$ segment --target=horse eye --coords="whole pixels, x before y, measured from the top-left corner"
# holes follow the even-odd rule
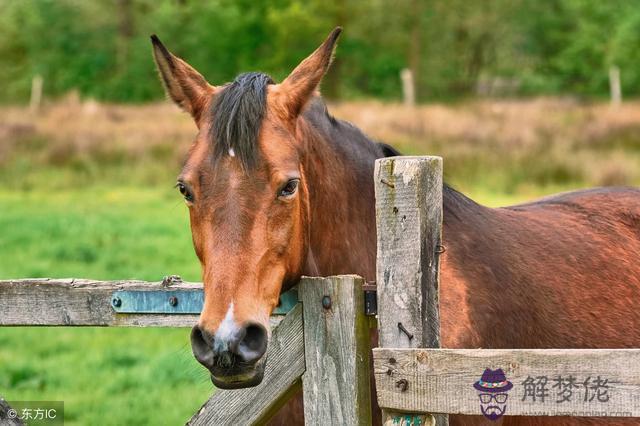
[[[181,182],[180,182],[176,185],[179,191],[186,201],[192,202],[193,200],[193,196],[186,186]]]
[[[299,182],[299,179],[290,179],[286,184],[280,191],[278,195],[280,197],[289,197],[293,195],[294,195],[297,190]]]

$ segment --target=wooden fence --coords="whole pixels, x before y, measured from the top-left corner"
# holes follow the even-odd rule
[[[438,297],[439,281],[439,256],[443,251],[441,240],[442,206],[442,160],[437,157],[398,157],[377,160],[375,174],[378,245],[377,266],[377,325],[379,333],[379,348],[373,348],[373,366],[370,365],[369,330],[373,322],[365,314],[364,281],[356,276],[301,279],[293,304],[272,317],[272,337],[268,350],[268,361],[263,383],[250,389],[217,391],[187,423],[191,425],[264,423],[302,386],[306,424],[319,425],[329,424],[362,425],[371,424],[369,371],[374,368],[378,403],[383,409],[383,420],[387,425],[448,424],[447,414],[481,415],[478,393],[473,386],[485,369],[502,369],[513,386],[509,393],[506,415],[547,415],[640,417],[640,350],[572,350],[554,349],[540,350],[440,349]],[[104,282],[85,280],[28,279],[0,281],[0,325],[9,326],[191,326],[197,321],[197,301],[202,292],[200,284],[178,282],[174,284],[133,281]],[[132,293],[142,305],[128,310]],[[154,300],[160,305],[154,308],[137,309]]]

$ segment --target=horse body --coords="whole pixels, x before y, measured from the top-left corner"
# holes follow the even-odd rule
[[[640,312],[636,307],[640,299],[640,197],[640,190],[617,188],[603,188],[563,194],[525,205],[496,209],[489,209],[478,205],[458,194],[452,193],[444,197],[444,221],[443,238],[447,251],[441,260],[441,299],[442,344],[454,348],[627,348],[640,346]]]
[[[443,193],[443,241],[446,251],[441,257],[441,338],[444,348],[617,348],[640,347],[640,237],[640,190],[631,188],[601,188],[564,193],[526,204],[494,209],[482,206],[445,185]],[[383,147],[372,142],[351,125],[332,119],[318,99],[304,116],[306,123],[300,128],[313,130],[305,135],[314,148],[307,167],[318,172],[308,176],[311,188],[321,189],[317,195],[312,190],[311,249],[320,275],[357,273],[369,280],[375,280],[375,200],[373,192],[373,168],[375,160],[384,156]],[[342,191],[328,190],[327,181]],[[316,130],[334,126],[333,132]]]
[[[623,348],[640,347],[640,222],[640,190],[631,188],[601,188],[560,194],[531,203],[495,209],[482,206],[445,185],[443,193],[443,241],[446,251],[441,257],[440,313],[442,346],[449,348]],[[375,279],[375,202],[372,177],[375,159],[394,153],[371,141],[350,125],[331,118],[322,103],[317,99],[304,116],[305,137],[314,148],[306,167],[317,171],[317,183],[310,174],[310,188],[324,189],[312,197],[312,233],[311,248],[317,269],[304,272],[323,276],[355,272],[370,280]],[[506,417],[503,425],[584,424],[637,424],[636,420],[607,419]],[[451,425],[494,423],[480,417],[451,416]],[[344,191],[335,198],[335,191],[324,191],[327,180]]]
[[[189,208],[194,247],[202,265],[205,297],[204,309],[192,333],[193,354],[210,372],[215,385],[226,389],[257,385],[262,379],[269,336],[268,317],[277,303],[279,293],[297,282],[301,275],[359,274],[367,280],[375,280],[376,236],[373,174],[375,159],[397,154],[391,147],[372,142],[354,126],[331,117],[315,91],[330,63],[339,32],[338,28],[279,85],[263,74],[244,74],[227,86],[211,86],[197,71],[171,53],[153,36],[155,58],[168,95],[194,118],[199,131],[177,185]],[[481,206],[445,185],[443,192],[443,243],[447,250],[441,257],[440,313],[442,346],[450,348],[640,348],[640,190],[607,188],[562,194],[524,205],[495,209]],[[625,420],[606,420],[504,417],[503,425],[584,424],[623,424]],[[302,421],[301,399],[295,397],[273,420],[273,424],[296,424]],[[452,425],[488,423],[486,418],[451,416]]]

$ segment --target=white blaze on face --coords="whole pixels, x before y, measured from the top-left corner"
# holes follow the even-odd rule
[[[234,336],[238,331],[234,318],[234,304],[235,303],[231,302],[223,320],[220,324],[215,334],[214,339],[214,349],[219,352],[223,352],[228,350],[228,342],[233,340]]]
[[[230,148],[228,152],[229,156],[231,157],[235,157],[235,152],[233,148]]]

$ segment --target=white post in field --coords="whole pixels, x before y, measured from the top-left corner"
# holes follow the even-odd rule
[[[609,77],[611,100],[611,104],[614,106],[619,106],[621,102],[622,98],[621,86],[620,73],[620,69],[614,65],[609,68]]]
[[[405,68],[401,72],[401,77],[403,92],[403,100],[405,105],[411,107],[415,106],[415,90],[413,74],[410,69]]]

